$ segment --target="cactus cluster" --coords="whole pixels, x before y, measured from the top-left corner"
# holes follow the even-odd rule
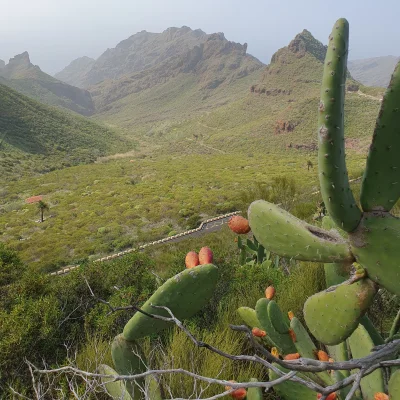
[[[348,280],[339,278],[339,284],[311,297],[305,304],[304,313],[307,324],[315,338],[328,345],[335,345],[346,339],[352,334],[371,303],[378,286],[400,296],[400,266],[398,262],[400,251],[398,244],[400,236],[400,220],[389,213],[400,196],[400,168],[398,128],[400,124],[400,62],[396,67],[389,86],[385,94],[377,120],[361,188],[360,208],[356,202],[349,185],[345,161],[344,130],[344,102],[349,30],[348,21],[340,18],[333,27],[326,54],[319,107],[318,136],[319,175],[322,197],[331,221],[325,224],[325,229],[305,223],[273,204],[260,200],[252,203],[248,211],[250,227],[258,242],[280,256],[301,260],[324,262],[326,273],[340,271],[340,277],[348,277],[356,265],[355,274]]]
[[[183,271],[168,280],[162,285],[155,292],[140,309],[148,314],[171,317],[165,309],[155,308],[154,306],[168,307],[177,319],[181,320],[190,317],[202,309],[212,296],[219,276],[217,267],[212,264],[204,264]],[[145,356],[138,341],[142,338],[156,333],[171,326],[168,322],[154,318],[140,312],[136,312],[123,328],[123,333],[115,337],[111,348],[111,352],[115,370],[106,365],[100,366],[100,372],[110,375],[130,375],[139,374],[147,370]],[[150,376],[145,383],[142,379],[135,382],[128,380],[126,384],[121,381],[115,381],[106,377],[104,381],[107,391],[112,398],[128,400],[133,399],[138,400],[144,397],[141,388],[148,386],[153,387],[151,398],[155,400],[161,396],[154,378]]]
[[[286,361],[302,358],[314,359],[326,362],[341,361],[346,361],[350,359],[363,358],[369,355],[373,347],[383,343],[383,340],[366,316],[347,339],[332,346],[326,346],[327,352],[317,348],[308,331],[301,321],[290,312],[287,317],[272,298],[265,297],[258,300],[254,309],[247,307],[240,307],[237,311],[243,320],[252,330],[252,334],[263,344],[267,347],[272,347],[271,352],[275,357],[281,357]],[[361,391],[357,396],[357,400],[373,400],[378,396],[387,396],[378,398],[395,400],[400,397],[400,371],[394,370],[389,381],[389,398],[385,393],[385,385],[383,371],[378,369],[361,380]],[[320,397],[311,389],[293,381],[285,381],[273,387],[275,391],[285,400],[314,400]],[[298,373],[297,376],[325,387],[340,381],[349,376],[349,371],[326,371],[314,373]],[[344,400],[350,389],[348,387],[330,395],[328,399]],[[277,373],[270,369],[269,380],[280,378]],[[288,372],[277,364],[273,364],[284,372]],[[335,323],[340,325],[340,319]],[[332,327],[332,323],[326,326]]]

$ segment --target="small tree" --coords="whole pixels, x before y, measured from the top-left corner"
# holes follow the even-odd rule
[[[49,205],[41,200],[38,203],[38,208],[40,212],[40,222],[44,222],[44,211],[49,209]]]

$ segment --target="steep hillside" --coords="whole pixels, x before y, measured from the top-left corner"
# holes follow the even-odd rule
[[[59,80],[67,83],[77,87],[84,87],[84,81],[86,74],[88,74],[90,70],[93,66],[95,62],[95,60],[89,57],[84,56],[77,59],[73,61],[66,67],[61,71],[55,74],[54,77]]]
[[[391,56],[384,57],[380,57],[365,59],[353,60],[349,62],[349,69],[353,77],[362,83],[369,86],[387,87],[396,64],[400,59],[399,57]]]
[[[60,81],[41,71],[39,67],[34,65],[30,61],[29,54],[25,52],[11,59],[7,65],[0,69],[0,78],[2,78],[0,82],[16,90],[25,95],[47,104],[62,107],[74,111],[83,115],[90,115],[94,112],[94,107],[92,99],[88,91],[75,87]]]
[[[94,161],[97,157],[132,148],[131,144],[116,132],[87,120],[42,104],[20,94],[7,86],[0,84],[0,160],[1,180],[17,179],[24,175],[34,175],[65,167]]]
[[[90,88],[99,118],[112,121],[116,124],[131,127],[167,119],[173,121],[185,119],[194,114],[211,110],[216,107],[233,101],[246,95],[252,82],[258,79],[263,64],[250,55],[246,54],[247,44],[243,45],[226,40],[222,33],[208,35],[205,42],[195,46],[182,54],[172,56],[153,67],[133,74],[129,74],[115,80],[107,80]]]

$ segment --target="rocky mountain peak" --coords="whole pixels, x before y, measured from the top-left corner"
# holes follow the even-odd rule
[[[288,46],[283,48],[279,50],[273,55],[271,59],[271,63],[286,63],[288,58],[291,54],[296,56],[296,58],[300,58],[304,57],[307,53],[310,54],[323,63],[326,54],[327,46],[324,45],[313,36],[308,30],[304,29],[301,33],[297,34],[294,39],[290,42]]]

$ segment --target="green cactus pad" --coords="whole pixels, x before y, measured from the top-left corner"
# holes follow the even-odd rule
[[[251,328],[257,327],[261,329],[261,325],[257,317],[256,311],[253,309],[249,307],[241,307],[237,309],[237,311],[239,315],[245,323],[247,325]]]
[[[115,369],[120,375],[132,375],[142,373],[146,371],[146,367],[143,361],[145,357],[141,348],[136,342],[129,342],[125,340],[122,334],[115,337],[112,343],[111,349],[111,353]],[[139,379],[136,383],[132,381],[128,381],[126,384],[127,390],[133,399],[139,399],[142,397],[142,393],[137,385],[143,387],[144,379]]]
[[[362,222],[356,232],[350,235],[350,239],[352,246],[352,250],[357,260],[367,271],[369,277],[374,281],[396,295],[400,296],[400,264],[398,260],[400,259],[400,248],[399,244],[400,236],[400,219],[393,217],[389,213],[375,212],[373,213],[365,213]]]
[[[367,316],[368,315],[364,315],[360,320],[360,324],[362,324],[367,331],[373,341],[375,346],[384,344],[384,340],[381,335]]]
[[[249,307],[241,307],[236,310],[247,326],[248,325],[252,330],[252,328],[257,327],[261,329],[261,324],[259,321],[255,310]],[[266,344],[271,347],[275,346],[276,348],[277,346],[273,341],[269,335],[268,335],[260,339]]]
[[[114,400],[132,400],[132,398],[129,394],[127,389],[123,381],[113,381],[113,378],[101,378],[107,392]],[[102,374],[113,375],[119,375],[116,371],[107,365],[103,364],[98,367],[98,373]]]
[[[356,328],[360,319],[370,305],[376,292],[375,284],[370,279],[363,279],[352,284],[344,283],[340,285],[329,288],[308,298],[304,306],[304,316],[308,327],[316,339],[327,345],[336,345],[348,338]]]
[[[247,390],[247,394],[246,399],[249,400],[263,400],[262,388],[258,387],[252,387]],[[251,378],[250,381],[251,382],[258,382],[259,380],[255,378]]]
[[[261,328],[266,331],[267,335],[276,345],[280,353],[288,354],[295,353],[296,349],[290,336],[288,333],[281,333],[277,332],[272,323],[269,317],[268,310],[268,304],[271,301],[265,298],[262,298],[257,301],[255,309],[257,314],[257,317],[261,325]]]
[[[388,387],[389,391],[390,400],[400,400],[400,370],[397,370],[397,371],[393,373],[389,381]]]
[[[299,319],[294,316],[290,322],[290,327],[294,332],[296,336],[295,346],[297,350],[301,357],[315,359],[315,352],[317,351],[316,347],[313,342],[308,333]]]
[[[289,329],[289,322],[290,322],[287,316],[283,314],[276,302],[274,300],[270,300],[267,307],[269,318],[272,323],[273,326],[277,332],[283,334],[287,334]]]
[[[381,210],[390,211],[400,196],[400,160],[399,156],[400,146],[400,138],[398,132],[400,124],[400,63],[398,63],[394,71],[388,88],[384,96],[383,100],[376,124],[372,143],[370,147],[361,189],[360,201],[364,211]]]
[[[361,218],[361,212],[356,203],[352,192],[350,188],[345,161],[344,130],[344,108],[345,86],[347,71],[346,67],[347,63],[349,37],[349,28],[347,20],[339,19],[335,24],[331,33],[325,60],[321,91],[321,98],[319,106],[318,133],[318,161],[321,192],[326,208],[336,225],[348,233],[356,229]]]
[[[348,341],[351,351],[353,360],[363,358],[369,355],[374,345],[373,341],[364,327],[361,323],[349,338]],[[374,394],[378,392],[384,392],[384,379],[381,369],[378,369],[362,379],[360,384],[363,397],[363,400],[374,400]]]
[[[168,311],[153,308],[151,305],[164,306],[168,307],[173,313],[175,317],[181,320],[190,317],[203,308],[205,304],[209,301],[214,292],[218,277],[218,268],[210,263],[205,265],[200,265],[182,272],[169,279],[160,287],[156,291],[150,298],[140,309],[148,313],[169,317]],[[137,312],[124,327],[123,335],[126,340],[131,341],[157,332],[173,325],[157,319],[151,318],[139,312]]]
[[[261,244],[269,250],[281,256],[291,258],[302,260],[325,262],[352,261],[353,257],[350,253],[349,248],[341,236],[332,231],[328,232],[324,230],[308,224],[298,219],[292,215],[273,204],[262,200],[257,200],[250,205],[248,213],[250,225],[253,233]]]
[[[274,391],[281,397],[286,400],[316,400],[317,396],[316,392],[303,385],[302,384],[287,380],[273,387]],[[271,370],[270,369],[269,376],[269,381],[275,380],[280,377],[278,374]],[[305,380],[311,380],[301,373],[297,373],[296,376]],[[289,371],[276,364],[272,364],[283,372],[288,373]]]
[[[145,396],[146,400],[162,400],[163,397],[161,392],[160,385],[156,377],[152,375],[147,375],[145,381],[145,386],[147,395]]]
[[[293,317],[290,323],[290,327],[293,331],[297,340],[294,343],[297,350],[301,357],[315,359],[315,353],[317,350],[312,340],[307,331],[302,324],[298,318]],[[332,380],[329,374],[325,371],[316,374],[321,381],[317,383],[327,384],[328,385],[332,384]]]

